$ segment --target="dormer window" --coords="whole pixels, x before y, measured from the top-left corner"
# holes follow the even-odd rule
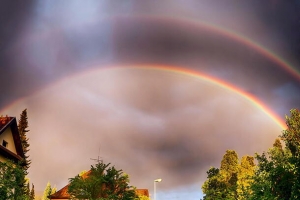
[[[8,144],[8,142],[4,140],[3,139],[2,146],[3,146],[7,148]]]

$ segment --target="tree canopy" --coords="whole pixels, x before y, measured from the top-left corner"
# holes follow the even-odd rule
[[[241,163],[239,163],[238,157],[237,153],[233,150],[227,150],[222,159],[220,169],[212,167],[207,171],[207,180],[203,183],[202,189],[205,195],[204,198],[205,200],[222,199],[243,199],[242,196],[245,196],[246,191],[248,187],[250,174],[252,173],[252,165],[253,157],[247,156],[243,157]]]
[[[273,145],[268,151],[261,154],[255,154],[256,166],[252,156],[246,156],[242,157],[240,162],[237,166],[237,157],[235,152],[231,150],[227,150],[222,160],[220,169],[212,167],[207,172],[207,178],[202,187],[204,195],[205,193],[204,199],[216,199],[261,200],[293,200],[300,199],[300,111],[292,108],[290,117],[286,116],[287,129],[282,131],[280,139],[276,139]],[[283,141],[285,146],[282,145],[281,141]]]
[[[128,175],[121,170],[117,170],[114,166],[110,167],[110,163],[106,164],[102,162],[98,162],[94,167],[92,164],[90,171],[82,175],[78,175],[73,178],[70,178],[68,192],[71,196],[72,199],[81,200],[85,199],[94,200],[128,200],[137,198],[134,187],[129,186],[129,179]]]
[[[9,161],[5,161],[7,162],[0,162],[0,200],[22,200],[29,199],[29,198],[26,191],[25,176],[23,168],[18,164],[13,163]]]

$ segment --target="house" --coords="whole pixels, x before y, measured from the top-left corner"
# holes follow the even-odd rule
[[[6,117],[0,116],[0,162],[4,162],[8,160],[15,162],[15,163],[25,158],[23,150],[19,133],[16,118],[14,117],[4,116]]]
[[[49,196],[49,198],[53,200],[70,199],[70,193],[69,195],[68,190],[69,184],[63,187],[63,188],[59,190],[55,193]],[[148,189],[136,189],[136,194],[140,196],[141,195],[143,195],[149,197],[149,193]],[[88,176],[90,173],[90,171],[87,172],[81,176],[85,177],[89,177]]]

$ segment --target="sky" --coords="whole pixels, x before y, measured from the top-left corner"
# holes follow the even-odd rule
[[[119,2],[106,0],[98,1],[91,0],[57,1],[46,0],[14,1],[0,1],[0,92],[0,114],[18,117],[24,108],[28,110],[31,167],[29,177],[38,191],[43,191],[48,181],[59,189],[68,183],[68,179],[96,163],[91,159],[100,157],[104,162],[109,162],[128,173],[132,184],[139,188],[148,188],[153,195],[154,179],[163,178],[157,185],[157,199],[200,199],[202,185],[210,166],[218,166],[223,155],[227,149],[235,149],[240,156],[266,151],[284,128],[284,119],[291,108],[299,108],[300,96],[300,25],[300,1],[294,0],[288,2],[277,0],[243,2],[223,1],[125,1]]]

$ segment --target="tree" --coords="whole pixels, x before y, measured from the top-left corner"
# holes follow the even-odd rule
[[[286,116],[287,129],[283,131],[280,137],[285,144],[284,148],[280,139],[276,139],[272,147],[268,151],[261,154],[256,154],[257,165],[255,167],[253,157],[249,156],[244,156],[241,160],[237,173],[237,183],[235,178],[236,170],[236,154],[232,151],[227,151],[222,160],[220,170],[212,168],[207,172],[208,178],[202,187],[203,191],[206,195],[204,199],[225,199],[235,199],[242,200],[246,199],[253,200],[295,200],[300,199],[300,111],[292,108],[290,117]]]
[[[150,200],[150,198],[149,197],[144,195],[140,195],[139,197],[138,195],[138,200]]]
[[[18,131],[19,131],[21,143],[24,154],[24,159],[17,163],[13,163],[10,161],[0,162],[0,200],[4,199],[9,200],[29,200],[34,199],[34,187],[32,184],[32,190],[30,191],[29,181],[26,177],[31,162],[27,154],[29,150],[29,146],[28,139],[26,135],[28,126],[27,115],[27,110],[25,109],[21,114],[18,126]]]
[[[34,200],[35,198],[35,193],[34,186],[32,183],[32,187],[30,192],[29,197],[30,200]]]
[[[237,189],[238,167],[238,157],[237,153],[233,150],[227,150],[222,159],[220,169],[212,167],[207,171],[208,179],[209,180],[205,181],[202,187],[203,193],[205,194],[204,198],[205,200],[222,199],[237,199]]]
[[[290,150],[291,154],[290,163],[292,165],[292,169],[291,172],[295,178],[292,187],[291,196],[291,200],[295,200],[300,198],[300,111],[297,109],[293,109],[289,111],[291,115],[290,117],[286,116],[286,121],[287,129],[283,131],[281,137],[282,139],[285,143],[286,147]]]
[[[202,186],[203,193],[205,194],[204,198],[202,199],[207,200],[218,200],[225,199],[226,195],[225,196],[226,186],[225,181],[223,176],[220,174],[220,170],[217,168],[211,167],[207,172],[207,176],[208,180],[206,180]]]
[[[254,157],[250,156],[243,156],[241,159],[241,161],[238,167],[238,172],[237,189],[238,199],[241,200],[245,200],[249,199],[250,193],[251,195],[251,191],[250,187],[253,181],[253,177],[255,170],[255,168]]]
[[[131,186],[128,185],[129,181],[129,178],[127,174],[124,174],[122,170],[117,170],[114,166],[112,167],[108,166],[111,164],[105,164],[102,162],[98,162],[95,166],[91,166],[91,170],[81,176],[79,175],[73,178],[70,178],[68,192],[71,196],[72,199],[82,200],[85,199],[94,200],[98,199],[105,200],[133,200],[137,197],[135,193],[135,189]]]
[[[0,200],[23,200],[28,199],[28,195],[27,195],[25,190],[26,186],[25,181],[25,176],[24,171],[21,165],[19,164],[15,164],[9,161],[5,162],[0,162]]]
[[[237,182],[238,170],[238,166],[239,160],[238,162],[238,157],[237,153],[233,150],[227,150],[221,162],[220,173],[224,178],[225,183],[226,185],[226,189],[225,193],[226,199],[237,199]]]
[[[24,168],[25,169],[27,174],[28,174],[27,170],[29,169],[31,162],[29,158],[28,151],[29,153],[29,145],[30,147],[27,136],[27,132],[29,132],[28,127],[27,109],[24,109],[21,114],[18,123],[18,129],[20,136],[22,146],[25,158],[23,162]]]
[[[28,200],[34,200],[35,198],[35,194],[34,187],[33,183],[30,190],[30,184],[29,179],[26,178],[26,182],[27,182],[26,186],[26,190],[25,191],[26,195],[28,198]]]
[[[44,190],[42,200],[51,200],[47,197],[50,196],[52,193],[53,195],[56,191],[56,188],[52,188],[50,182],[48,182]]]
[[[263,155],[256,154],[256,159],[258,163],[258,166],[253,177],[253,182],[251,186],[252,192],[250,199],[275,199],[291,200],[295,200],[300,198],[300,151],[300,115],[299,110],[295,109],[291,109],[291,117],[286,116],[287,129],[283,131],[280,137],[285,143],[285,147],[282,146],[280,139],[276,139],[274,143],[272,148],[267,152],[262,154]]]
[[[294,182],[293,167],[290,162],[291,156],[291,151],[287,148],[283,149],[283,148],[279,139],[276,139],[274,143],[272,148],[270,148],[268,152],[261,155],[256,154],[256,158],[258,163],[257,168],[253,177],[253,182],[251,186],[252,192],[249,199],[266,199],[291,200],[291,195],[292,189]]]
[[[52,194],[56,193],[57,189],[55,186],[53,188],[52,186],[51,193]]]
[[[281,137],[285,143],[288,148],[291,152],[294,157],[298,157],[300,153],[300,114],[299,110],[295,109],[293,109],[289,112],[291,113],[291,117],[286,116],[286,119],[287,129],[283,131]]]

